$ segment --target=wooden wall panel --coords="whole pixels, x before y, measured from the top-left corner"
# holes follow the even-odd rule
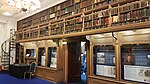
[[[50,80],[49,81],[57,83],[58,82],[63,82],[63,78],[62,74],[63,70],[59,69],[53,69],[45,67],[38,67],[40,66],[37,67],[36,76],[46,80]]]

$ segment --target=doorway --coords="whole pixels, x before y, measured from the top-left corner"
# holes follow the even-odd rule
[[[87,65],[86,67],[87,63],[86,61],[87,56],[86,51],[86,42],[79,41],[77,42],[69,42],[67,43],[68,49],[68,81],[66,81],[70,84],[86,84],[87,74]]]

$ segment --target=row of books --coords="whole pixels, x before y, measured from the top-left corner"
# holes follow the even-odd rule
[[[63,29],[63,28],[60,27],[58,28],[51,29],[51,35],[53,35],[62,34],[63,32],[62,33]]]
[[[84,17],[84,21],[86,21],[84,22],[92,20],[93,16],[92,15],[88,15]]]
[[[73,20],[65,22],[65,26],[74,25],[76,23],[74,22],[76,21]]]
[[[94,2],[94,8],[102,6],[115,2],[120,1],[118,0],[94,0],[93,4]]]
[[[133,10],[140,8],[146,7],[150,5],[150,2],[148,1],[136,1],[138,2],[134,2],[123,5],[119,7],[119,12],[121,12]]]
[[[80,8],[83,8],[87,6],[92,5],[92,1],[94,0],[82,0],[84,1],[80,2]]]
[[[71,26],[66,26],[65,31],[65,33],[69,33],[74,31],[75,25],[69,25]]]
[[[78,32],[80,32],[82,28],[82,24],[76,24],[74,25],[66,26],[65,31],[65,33]]]
[[[17,34],[16,35],[16,40],[22,40],[23,38],[23,34],[21,33]]]
[[[62,12],[59,14],[66,14],[64,13],[74,12],[73,9],[74,11],[74,6],[70,6],[72,7],[68,7],[60,11]]]
[[[84,25],[84,30],[87,31],[85,30],[90,30],[92,27],[92,21],[87,21],[89,22],[85,22]]]
[[[48,15],[43,16],[41,18],[41,22],[44,22],[48,20]]]
[[[58,12],[61,8],[61,6],[59,5],[52,7],[49,9],[49,13],[52,13],[58,10]]]
[[[93,21],[93,26],[106,25],[110,24],[109,23],[109,18],[101,18]]]
[[[51,27],[51,35],[62,34],[63,32],[64,27],[64,23],[60,23],[58,24],[53,25],[49,26]]]
[[[32,20],[32,25],[36,25],[40,23],[40,18],[37,18]]]
[[[88,6],[87,6],[83,8],[81,8],[80,12],[84,12],[89,10],[92,9],[92,5]]]
[[[24,35],[24,39],[29,39],[29,32],[25,32]]]
[[[126,21],[140,19],[145,17],[149,17],[150,15],[150,11],[147,7],[146,9],[137,10],[132,12],[130,12],[123,14],[120,15],[119,18],[120,21]]]
[[[47,27],[40,29],[40,37],[49,36],[49,31],[48,27]]]
[[[117,7],[113,8],[109,11],[111,11],[111,15],[119,14],[117,13],[119,12]]]
[[[106,10],[104,11],[93,14],[93,19],[97,19],[107,17],[109,17],[109,11]]]
[[[37,38],[38,36],[38,30],[32,30],[30,34],[30,37],[33,38]]]

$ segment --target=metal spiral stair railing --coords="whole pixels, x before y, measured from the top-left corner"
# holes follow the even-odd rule
[[[3,70],[9,70],[10,60],[14,61],[13,60],[13,57],[11,56],[11,52],[14,47],[15,49],[15,44],[13,43],[14,35],[11,31],[10,33],[10,38],[9,38],[5,41],[2,43],[1,48],[2,51],[1,52],[2,57],[1,58],[1,63],[3,67]],[[12,47],[12,45],[13,45],[13,46]]]

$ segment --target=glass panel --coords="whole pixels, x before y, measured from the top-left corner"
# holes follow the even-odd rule
[[[45,58],[46,60],[45,52],[45,48],[39,48],[38,51],[38,66],[45,66]]]
[[[114,46],[110,45],[106,45],[108,46],[94,46],[93,49],[93,53],[94,61],[93,59],[94,63],[94,74],[97,75],[109,77],[111,77],[115,78],[115,51]]]
[[[49,47],[48,50],[48,65],[46,66],[53,68],[57,68],[57,48],[55,47]]]
[[[137,81],[139,82],[150,83],[150,77],[149,79],[150,75],[150,45],[148,44],[141,44],[139,45],[123,45],[121,48],[121,58],[122,62],[121,60],[122,68],[121,66],[122,70],[121,70],[122,72],[122,79],[127,80]]]
[[[36,50],[34,49],[26,49],[26,57],[29,57],[36,58]]]

